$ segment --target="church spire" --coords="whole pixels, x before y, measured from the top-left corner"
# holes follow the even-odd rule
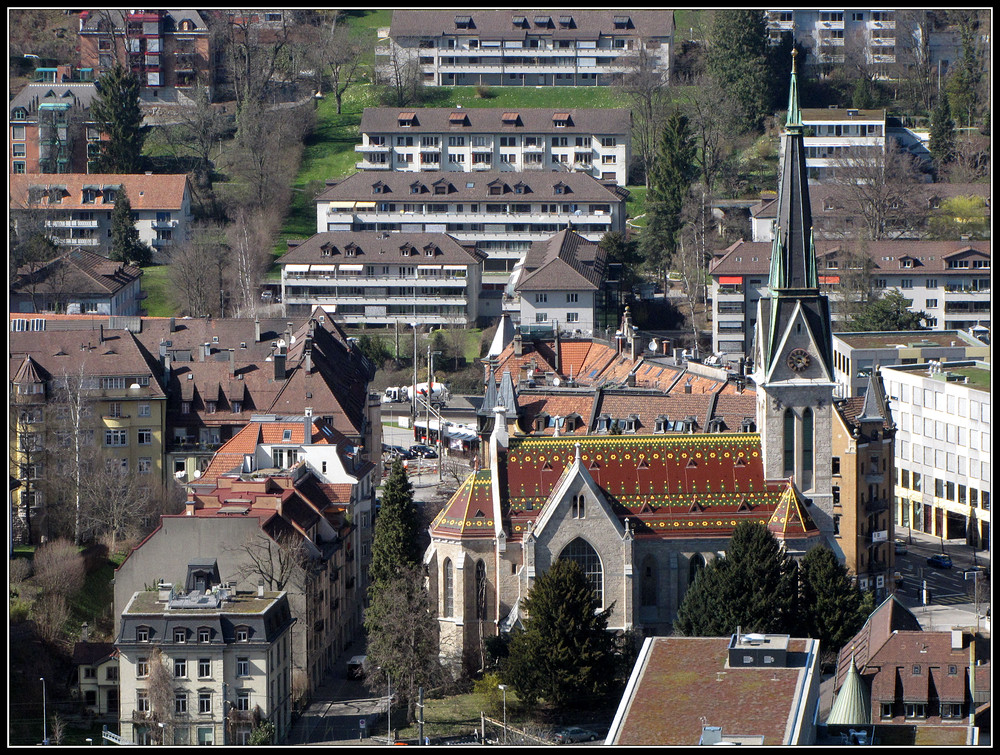
[[[818,282],[804,145],[802,120],[797,91],[796,53],[793,49],[793,56],[786,126],[782,136],[783,143],[778,200],[778,210],[773,242],[769,286],[772,292],[779,294],[786,290],[818,289]]]

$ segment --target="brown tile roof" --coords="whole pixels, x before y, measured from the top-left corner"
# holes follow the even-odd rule
[[[655,420],[661,416],[667,417],[672,421],[683,420],[690,416],[696,419],[695,432],[704,432],[707,425],[713,398],[711,394],[694,394],[688,395],[674,391],[667,395],[648,394],[636,391],[617,390],[613,391],[601,391],[595,411],[595,418],[606,413],[613,419],[624,419],[634,414],[640,418],[638,433],[653,433],[655,426]]]
[[[580,419],[573,430],[568,430],[564,424],[559,430],[560,434],[586,435],[593,423],[591,413],[594,401],[593,393],[561,393],[554,395],[537,395],[527,392],[520,392],[518,398],[521,411],[520,417],[523,429],[527,432],[537,432],[534,428],[534,421],[537,416],[544,414],[551,418],[559,417],[564,418],[574,415],[579,415]],[[545,434],[555,435],[556,427],[547,427],[541,431]]]
[[[373,232],[338,231],[318,233],[291,248],[278,260],[278,264],[310,264],[367,263],[386,262],[400,257],[402,246],[414,247],[420,256],[409,258],[416,264],[425,263],[479,265],[485,256],[482,252],[461,246],[453,237],[443,233],[394,233],[385,238],[386,234]],[[353,256],[348,256],[346,249],[347,244],[352,244]],[[424,254],[428,246],[434,249],[433,257]]]
[[[544,34],[561,39],[596,39],[602,35],[643,37],[656,36],[671,36],[673,32],[673,12],[658,10],[603,10],[539,11],[514,9],[510,10],[465,10],[421,11],[393,10],[389,36],[395,39],[416,36],[429,36],[438,37],[459,31],[455,18],[468,18],[470,26],[481,38],[523,40],[529,30],[532,35]],[[564,28],[558,21],[563,15],[572,18],[572,27]],[[615,19],[619,17],[629,18],[626,28],[616,28]],[[514,24],[515,17],[523,17],[529,28]],[[547,18],[547,24],[539,24],[538,19]],[[460,33],[469,34],[468,30],[462,28]]]
[[[516,286],[516,291],[585,290],[597,290],[601,285],[605,261],[605,254],[598,244],[588,241],[572,230],[566,229],[545,241],[533,243],[525,258],[524,270]]]
[[[557,111],[547,108],[525,108],[515,112],[494,108],[481,108],[469,106],[457,112],[452,108],[421,108],[419,112],[419,125],[407,128],[407,133],[455,132],[466,133],[525,133],[532,134],[553,132],[577,134],[628,134],[631,126],[631,111],[623,108],[573,109],[570,113],[572,120],[571,124],[557,129],[553,123],[553,114]],[[401,112],[397,107],[364,108],[360,128],[361,133],[377,133],[397,130]],[[464,124],[458,128],[453,124],[461,120]]]
[[[729,668],[728,663],[728,638],[657,637],[652,639],[649,655],[628,701],[628,707],[614,743],[619,746],[694,746],[699,743],[703,725],[721,726],[725,736],[762,736],[765,745],[784,745],[789,722],[793,717],[805,666]],[[803,656],[804,642],[792,640],[789,644],[789,658]]]
[[[182,210],[184,203],[185,192],[189,189],[187,174],[23,174],[9,176],[9,205],[12,210],[21,208],[67,210],[80,210],[111,209],[113,204],[83,203],[83,186],[121,186],[125,188],[133,211],[154,210]],[[61,203],[50,203],[47,199],[38,203],[29,203],[29,187],[66,187]]]
[[[507,172],[491,171],[445,175],[404,172],[379,172],[376,177],[369,172],[356,173],[329,187],[315,198],[317,202],[334,201],[366,201],[376,199],[389,202],[433,201],[437,202],[500,201],[579,201],[622,202],[623,198],[618,192],[588,174],[576,172],[549,173],[536,171],[520,172]],[[432,185],[442,180],[448,187],[448,193],[440,195],[433,193]],[[501,195],[490,195],[490,184],[498,184],[503,187]],[[513,188],[519,183],[524,185],[524,194],[516,194]],[[373,188],[378,183],[387,188],[375,195]],[[560,184],[566,187],[565,193],[557,193],[555,187]],[[419,188],[417,195],[410,192],[413,185]]]
[[[110,297],[128,287],[144,274],[140,268],[111,260],[80,248],[75,248],[46,263],[42,268],[34,269],[30,266],[21,266],[10,288],[15,293],[28,293],[32,291],[39,294],[66,293],[105,296]]]
[[[839,688],[845,679],[853,655],[859,669],[863,669],[870,658],[874,656],[896,631],[920,631],[920,626],[915,616],[894,597],[890,595],[872,613],[862,628],[839,652],[835,690]]]

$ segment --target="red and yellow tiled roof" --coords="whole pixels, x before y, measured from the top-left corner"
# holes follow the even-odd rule
[[[435,519],[431,527],[433,535],[443,537],[493,537],[495,530],[495,517],[491,487],[491,472],[487,470],[474,472],[466,480]]]

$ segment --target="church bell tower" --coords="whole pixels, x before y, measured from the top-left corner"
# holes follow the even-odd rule
[[[791,478],[811,508],[810,514],[824,535],[833,537],[833,502],[831,476],[833,391],[835,387],[829,301],[819,288],[798,91],[794,50],[787,119],[782,135],[783,147],[778,194],[778,212],[774,232],[767,294],[759,300],[755,335],[753,378],[757,388],[757,424],[760,434],[767,479]]]

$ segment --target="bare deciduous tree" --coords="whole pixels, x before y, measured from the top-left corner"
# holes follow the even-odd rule
[[[389,94],[388,98],[391,103],[398,107],[402,107],[419,101],[422,84],[421,73],[417,56],[395,45],[390,45],[385,62],[378,66],[375,71],[376,83],[384,86]]]
[[[622,89],[630,106],[632,114],[633,148],[647,188],[650,184],[650,170],[658,148],[669,101],[666,79],[655,57],[643,47],[623,62]]]
[[[885,149],[877,147],[853,147],[848,156],[835,161],[832,195],[839,204],[863,219],[867,238],[872,241],[896,238],[915,225],[915,219],[926,213],[926,202],[920,201],[924,193],[913,158],[889,144]]]
[[[316,90],[318,94],[323,92],[326,71],[329,70],[330,90],[334,95],[338,114],[342,112],[343,95],[349,87],[360,79],[363,71],[363,61],[366,47],[361,40],[352,34],[350,27],[339,22],[336,16],[328,21],[318,16],[316,25],[303,27],[300,31],[300,39],[305,48],[305,60],[311,66]]]
[[[301,537],[291,533],[283,533],[273,538],[262,532],[248,538],[238,545],[232,546],[229,550],[239,551],[240,561],[238,572],[243,579],[253,581],[262,580],[267,591],[281,591],[291,589],[304,590],[305,582],[305,573],[303,566],[306,560]]]
[[[170,254],[170,278],[172,283],[171,294],[179,313],[196,317],[220,314],[220,292],[228,287],[227,275],[229,264],[229,251],[223,226],[215,223],[198,223],[192,229],[189,239],[172,248]]]
[[[247,208],[240,208],[227,231],[232,280],[233,306],[231,316],[242,317],[255,317],[260,304],[258,293],[261,281],[271,261],[271,251],[273,244],[273,230],[280,219],[274,217],[274,213],[260,210],[252,211]]]

